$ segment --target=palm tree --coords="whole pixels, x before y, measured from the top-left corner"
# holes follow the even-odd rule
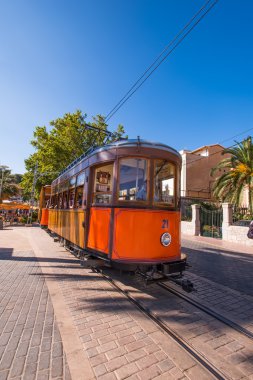
[[[235,147],[227,148],[221,154],[230,154],[230,157],[223,160],[214,168],[213,168],[211,173],[212,175],[220,169],[225,169],[225,172],[215,180],[213,187],[213,194],[217,199],[233,203],[239,206],[243,190],[248,189],[249,202],[250,214],[253,215],[253,148],[252,137],[249,137],[241,142],[237,142]]]

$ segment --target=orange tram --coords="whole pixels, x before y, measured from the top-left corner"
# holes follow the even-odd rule
[[[154,143],[137,139],[119,141],[95,148],[82,156],[67,167],[51,184],[51,195],[46,209],[42,207],[41,220],[41,225],[47,226],[49,231],[61,238],[67,246],[84,254],[104,260],[110,265],[122,269],[138,272],[153,277],[158,274],[167,277],[171,275],[182,274],[186,266],[186,256],[181,253],[180,230],[180,211],[179,207],[180,187],[181,156],[176,150],[162,143]]]

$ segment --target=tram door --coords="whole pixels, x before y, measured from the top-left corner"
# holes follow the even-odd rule
[[[88,233],[87,248],[101,252],[108,255],[109,253],[111,217],[112,209],[111,207],[112,201],[113,173],[113,163],[109,164],[103,165],[97,167],[93,169],[92,178],[92,196],[90,202],[89,228]]]

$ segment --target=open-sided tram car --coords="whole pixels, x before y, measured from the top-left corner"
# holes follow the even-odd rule
[[[181,272],[185,269],[186,257],[181,254],[180,231],[180,212],[179,208],[181,157],[177,151],[167,145],[140,140],[123,140],[97,148],[89,154],[81,157],[66,168],[51,184],[51,196],[49,210],[42,209],[42,220],[45,212],[48,212],[48,229],[64,239],[67,243],[92,255],[98,257],[119,268],[130,270],[139,270],[143,273],[153,271],[168,275]]]

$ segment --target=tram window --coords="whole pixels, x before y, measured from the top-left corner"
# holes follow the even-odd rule
[[[76,195],[75,208],[80,208],[82,207],[83,193],[83,186],[81,186],[77,188],[76,191]]]
[[[56,193],[53,197],[53,199],[51,203],[51,208],[55,208],[54,209],[58,208],[58,196]]]
[[[75,208],[82,208],[83,198],[84,187],[85,177],[85,173],[82,173],[78,175],[76,184],[77,188],[76,189],[75,204]]]
[[[164,160],[156,160],[154,168],[154,203],[165,203],[170,206],[175,206],[175,165]]]
[[[65,191],[63,194],[63,207],[61,208],[66,209],[68,208],[68,201],[67,203],[68,197],[68,193]]]
[[[69,193],[69,197],[68,208],[73,208],[74,206],[75,192],[75,188],[71,189],[70,189]]]
[[[68,208],[70,209],[74,208],[75,198],[75,190],[76,180],[76,176],[72,177],[71,177],[69,181],[69,189],[68,204]]]
[[[75,187],[76,181],[76,177],[75,176],[71,178],[70,178],[69,182],[69,186],[70,188]]]
[[[58,195],[58,208],[60,209],[64,208],[62,207],[63,205],[62,193]]]
[[[55,195],[52,195],[50,199],[49,206],[50,209],[54,207],[55,199]]]
[[[145,201],[148,199],[147,172],[148,160],[144,159],[132,158],[129,158],[120,160],[119,177],[119,190],[118,199],[126,201]]]
[[[95,173],[94,180],[93,197],[93,201],[94,203],[103,204],[110,204],[112,201],[112,188],[113,168],[113,164],[108,164],[110,165],[106,165],[96,168]]]

